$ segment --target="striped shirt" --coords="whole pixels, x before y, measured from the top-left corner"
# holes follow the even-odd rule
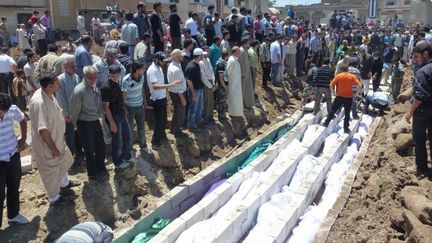
[[[95,242],[96,238],[98,238],[99,242],[111,242],[113,238],[113,234],[112,229],[108,226],[100,222],[84,222],[86,223],[81,223],[73,227],[68,231],[63,234],[60,238],[55,241],[55,243],[91,243]]]
[[[143,92],[144,76],[142,76],[140,80],[135,80],[133,79],[131,74],[127,74],[124,78],[122,82],[121,87],[124,93],[125,104],[130,107],[139,107],[143,106]]]
[[[313,78],[312,82],[312,86],[329,87],[331,81],[334,77],[334,72],[336,72],[327,65],[325,65],[317,69],[315,76]]]
[[[14,130],[14,121],[22,122],[24,118],[24,114],[21,111],[16,105],[12,105],[9,109],[4,115],[3,119],[0,119],[0,161],[9,162],[11,157],[17,152],[17,145],[18,145],[16,136]]]

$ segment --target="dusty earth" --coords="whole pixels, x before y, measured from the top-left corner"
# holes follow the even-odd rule
[[[127,227],[156,208],[159,198],[180,183],[192,177],[211,164],[228,156],[234,151],[241,148],[245,142],[269,130],[270,125],[278,122],[299,108],[299,101],[293,97],[289,83],[285,81],[281,87],[272,87],[265,90],[261,88],[261,80],[258,76],[256,95],[257,93],[257,105],[254,109],[245,111],[245,117],[241,122],[233,123],[230,119],[218,121],[214,112],[216,122],[207,125],[192,134],[186,131],[188,138],[176,138],[167,131],[169,142],[156,151],[145,160],[140,160],[134,167],[121,171],[112,170],[112,164],[108,164],[110,178],[104,181],[89,181],[86,174],[85,161],[81,161],[70,170],[71,179],[81,180],[82,185],[62,192],[71,202],[57,207],[50,207],[47,201],[38,170],[34,169],[27,174],[23,175],[21,183],[21,213],[31,220],[30,224],[22,226],[8,226],[6,216],[6,208],[4,211],[3,226],[0,230],[0,242],[52,242],[70,228],[80,222],[99,220],[106,223],[115,229]],[[147,141],[151,141],[152,129],[154,121],[152,110],[147,110],[146,115],[146,135]],[[12,57],[18,57],[18,50],[12,49]],[[172,108],[169,104],[168,121],[172,115]],[[101,53],[101,47],[95,47],[94,53]],[[30,146],[23,154],[31,153]]]
[[[410,107],[409,102],[402,103],[405,99],[399,103],[391,106],[391,110],[386,113],[370,144],[369,150],[359,170],[350,195],[345,207],[340,213],[331,230],[327,242],[432,242],[432,182],[426,178],[419,180],[415,175],[415,153],[411,133],[411,126],[404,120],[404,114]],[[413,72],[407,72],[404,88],[409,88],[411,83],[409,78]],[[428,168],[432,167],[430,163]]]

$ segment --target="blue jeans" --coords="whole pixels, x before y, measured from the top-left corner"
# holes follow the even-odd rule
[[[279,70],[280,64],[278,63],[272,63],[272,68],[271,72],[272,84],[278,83],[279,82],[278,77]]]
[[[189,107],[188,116],[188,128],[194,128],[199,124],[202,122],[203,102],[203,89],[195,89],[195,92],[198,98],[196,102],[192,100],[192,95],[190,95],[190,99],[189,103],[190,103]]]
[[[128,120],[125,116],[121,115],[114,115],[113,118],[116,124],[117,128],[117,133],[111,132],[112,136],[112,156],[114,164],[117,165],[121,164],[124,160],[128,160],[132,158],[131,153],[131,132]]]
[[[132,135],[133,125],[135,120],[137,128],[140,148],[143,149],[147,148],[146,142],[145,131],[145,114],[144,109],[142,106],[138,107],[133,107],[127,106],[128,115],[128,119],[130,127],[131,133]]]

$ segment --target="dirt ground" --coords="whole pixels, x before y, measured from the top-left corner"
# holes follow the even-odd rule
[[[405,103],[399,103],[391,106],[391,110],[386,113],[370,144],[369,150],[359,170],[350,195],[345,207],[340,213],[331,230],[327,242],[432,242],[432,182],[426,178],[419,180],[415,175],[415,153],[412,142],[411,127],[404,119],[404,114],[410,107],[409,101]],[[410,77],[413,72],[407,72],[404,86],[406,90],[411,84]]]
[[[286,115],[294,112],[299,106],[299,101],[293,97],[287,82],[280,87],[272,87],[266,90],[261,88],[261,80],[259,75],[256,87],[257,101],[257,107],[251,110],[245,110],[245,120],[237,125],[229,119],[224,121],[217,121],[216,111],[214,114],[216,122],[209,124],[192,134],[188,133],[188,138],[175,138],[166,129],[169,142],[158,150],[153,152],[147,162],[142,160],[133,167],[122,171],[116,171],[109,165],[109,179],[102,181],[89,181],[86,172],[85,161],[73,166],[69,173],[71,178],[82,181],[82,186],[60,192],[71,201],[64,205],[56,207],[49,206],[38,170],[34,169],[27,174],[23,175],[21,183],[21,213],[31,220],[30,224],[22,226],[9,226],[5,215],[3,219],[3,226],[0,230],[0,242],[52,242],[71,227],[81,222],[99,220],[108,224],[115,229],[126,227],[132,224],[156,208],[160,197],[180,183],[190,178],[209,165],[229,155],[235,150],[242,149],[243,143],[269,130],[269,126],[282,120]],[[152,110],[146,112],[146,135],[147,141],[151,141],[153,122]],[[20,53],[14,48],[11,55],[16,58]],[[172,108],[168,108],[168,121],[172,115]],[[31,148],[27,148],[22,154],[31,154]],[[96,47],[94,53],[101,53],[100,47]]]

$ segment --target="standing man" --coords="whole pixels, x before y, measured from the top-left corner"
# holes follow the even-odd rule
[[[103,28],[101,24],[100,20],[97,13],[95,13],[93,18],[92,19],[91,26],[92,24],[93,37],[96,43],[101,43],[101,34],[103,30]]]
[[[162,7],[160,2],[156,2],[153,6],[154,12],[151,17],[150,20],[151,25],[152,29],[153,38],[154,50],[155,53],[160,51],[164,52],[164,42],[163,27],[161,19],[160,14],[162,10]]]
[[[208,5],[208,11],[204,17],[204,25],[205,33],[207,41],[207,45],[210,46],[213,44],[213,38],[215,35],[215,31],[214,27],[213,18],[214,5],[210,5],[209,7]]]
[[[76,67],[75,60],[74,56],[67,56],[62,63],[64,71],[58,78],[60,82],[60,88],[57,90],[56,95],[60,108],[61,107],[65,122],[66,136],[66,143],[72,153],[75,157],[75,160],[77,160],[79,155],[77,147],[81,146],[76,146],[79,142],[78,134],[72,122],[71,111],[71,99],[74,89],[81,81],[76,73]]]
[[[112,139],[112,156],[114,164],[117,168],[122,169],[129,167],[129,162],[132,158],[131,151],[132,146],[131,143],[131,131],[127,117],[127,110],[123,100],[123,96],[120,84],[120,74],[121,70],[120,65],[116,64],[109,65],[109,79],[101,88],[101,92],[104,112],[106,121],[109,125]]]
[[[361,83],[363,88],[362,89],[365,96],[368,94],[369,90],[371,76],[372,60],[371,55],[367,53],[365,49],[364,48],[360,48],[360,65],[359,67]]]
[[[379,51],[375,51],[372,56],[371,72],[372,78],[373,92],[376,92],[379,88],[380,83],[382,74],[383,66],[383,61],[382,59]]]
[[[350,117],[350,113],[352,104],[353,96],[353,86],[361,86],[360,82],[356,76],[348,72],[348,67],[344,64],[341,68],[341,73],[339,74],[331,81],[330,86],[331,91],[333,94],[335,85],[337,89],[336,92],[336,97],[333,102],[332,109],[327,118],[324,124],[326,128],[334,117],[334,115],[343,105],[344,109],[344,133],[350,133],[349,125]]]
[[[200,64],[201,73],[203,82],[205,87],[203,89],[204,93],[203,95],[204,99],[203,120],[205,123],[214,121],[213,118],[214,102],[213,93],[216,89],[215,82],[215,77],[214,72],[209,59],[209,47],[205,46],[203,48],[203,57],[199,64]]]
[[[228,79],[225,78],[225,72],[227,65],[227,61],[229,57],[229,53],[225,51],[224,51],[219,59],[216,64],[215,71],[217,89],[215,93],[216,111],[217,109],[219,121],[226,119],[226,112],[228,111],[227,102],[228,88],[229,83]]]
[[[20,152],[26,147],[27,125],[24,114],[16,105],[12,105],[12,100],[8,94],[0,92],[0,133],[4,136],[0,136],[0,228],[2,225],[4,202],[5,198],[7,198],[7,215],[9,224],[28,224],[30,220],[19,214],[20,208],[20,200],[19,189],[22,175],[21,168]],[[19,122],[20,126],[21,137],[18,141],[14,130],[14,121]],[[7,196],[6,193],[6,187],[7,189]]]
[[[292,77],[296,76],[295,75],[295,70],[297,65],[296,61],[297,49],[297,36],[296,34],[292,34],[294,35],[289,39],[287,44],[288,48],[287,54],[288,56],[288,75]]]
[[[86,66],[90,66],[93,64],[92,59],[90,52],[91,47],[93,44],[92,38],[91,37],[87,35],[83,35],[81,38],[81,45],[79,45],[75,51],[75,55],[74,53],[77,68],[76,72],[80,79],[81,81],[83,77],[83,68]]]
[[[52,25],[50,13],[49,11],[45,11],[45,13],[40,19],[41,24],[47,29],[46,34],[46,39],[49,44],[52,40],[51,31]]]
[[[152,148],[155,150],[159,149],[160,146],[164,140],[167,140],[165,132],[165,129],[167,121],[167,108],[166,89],[174,86],[180,83],[180,80],[176,80],[169,84],[165,84],[165,78],[162,69],[162,67],[166,58],[165,54],[162,52],[156,52],[155,54],[154,61],[147,71],[147,80],[151,95],[150,98],[153,102],[153,108],[155,119],[155,124],[154,131],[152,139]]]
[[[32,144],[33,158],[35,159],[42,181],[47,192],[49,202],[52,206],[63,204],[66,200],[60,193],[60,188],[68,188],[80,185],[80,182],[70,181],[67,173],[74,161],[72,154],[66,144],[65,137],[65,121],[60,107],[55,96],[55,94],[60,85],[58,78],[45,77],[40,80],[41,89],[37,90],[31,99],[29,106],[29,112],[32,122],[31,126],[32,130]]]
[[[171,13],[170,13],[168,21],[169,21],[170,33],[172,40],[172,49],[181,49],[181,31],[180,24],[182,23],[181,19],[177,13],[177,7],[175,3],[172,3],[170,6]]]
[[[271,72],[271,76],[272,84],[275,85],[279,83],[279,74],[278,76],[280,65],[282,60],[281,45],[282,42],[284,37],[283,36],[279,36],[276,41],[273,42],[270,47],[271,59],[271,65],[272,63]]]
[[[193,59],[186,67],[185,73],[185,77],[187,81],[191,99],[190,101],[188,115],[188,128],[192,130],[198,126],[202,122],[203,102],[203,91],[204,85],[202,80],[201,69],[199,63],[202,59],[202,55],[205,54],[201,48],[196,48],[193,52]]]
[[[3,16],[1,19],[0,26],[0,39],[3,41],[0,44],[0,46],[5,47],[9,47],[10,45],[10,38],[9,33],[7,27],[7,18]]]
[[[99,88],[103,86],[103,85],[107,83],[109,75],[109,66],[116,64],[120,66],[121,70],[121,74],[120,78],[123,79],[126,74],[126,71],[122,64],[117,60],[117,56],[118,50],[114,48],[108,48],[105,53],[105,57],[101,59],[93,65],[96,69],[98,72],[97,78],[96,85]]]
[[[317,69],[316,74],[313,76],[311,85],[315,88],[315,92],[316,96],[315,97],[314,114],[317,114],[320,109],[322,96],[323,94],[326,101],[327,107],[327,111],[328,115],[331,111],[331,107],[332,105],[331,101],[332,97],[331,98],[330,82],[333,80],[334,76],[334,71],[330,66],[330,60],[326,57],[323,62],[323,66]]]
[[[258,40],[253,40],[252,39],[250,48],[248,50],[248,56],[251,69],[252,85],[254,93],[255,93],[256,85],[255,87],[256,83],[257,72],[259,68],[259,64],[258,55],[257,53],[260,46],[260,44]]]
[[[84,15],[82,11],[79,11],[78,14],[76,21],[77,21],[77,30],[79,31],[81,36],[87,35],[87,31],[85,29],[85,19]]]
[[[133,13],[129,12],[125,16],[126,23],[122,26],[121,31],[121,39],[127,43],[129,47],[128,49],[130,51],[128,52],[130,57],[133,57],[134,53],[135,46],[139,41],[140,40],[137,25],[132,21],[134,20]]]
[[[190,13],[190,17],[185,23],[184,28],[188,28],[190,31],[191,38],[193,38],[197,43],[200,46],[198,39],[198,37],[200,34],[198,28],[198,26],[197,21],[198,17],[197,13]]]
[[[244,105],[245,108],[251,108],[255,106],[255,102],[253,86],[252,75],[251,70],[248,53],[248,48],[250,47],[248,39],[244,39],[241,41],[241,45],[242,44],[240,49],[241,53],[240,59],[238,60],[240,63],[242,72],[241,73],[242,85],[242,89]]]
[[[56,44],[52,43],[48,45],[48,54],[40,58],[37,66],[35,70],[35,79],[38,83],[42,78],[47,77],[56,77],[62,73],[62,66],[60,60],[59,62],[59,57],[57,54],[58,48]]]
[[[99,120],[102,116],[102,112],[101,95],[99,89],[96,89],[97,69],[91,66],[86,66],[83,71],[84,73],[84,79],[74,89],[70,103],[71,104],[70,111],[73,124],[77,129],[81,137],[81,143],[83,147],[86,159],[87,171],[89,179],[99,179],[100,176],[104,178],[107,174],[104,162],[105,158],[105,147],[102,141],[104,140],[100,120]]]
[[[187,86],[183,71],[181,65],[183,58],[186,54],[178,49],[174,49],[171,54],[172,62],[169,66],[167,75],[168,83],[172,83],[176,81],[180,81],[179,85],[174,86],[169,88],[169,94],[173,104],[174,108],[171,124],[171,132],[176,136],[181,136],[185,135],[181,131],[181,127],[184,122],[186,112],[185,108],[186,108],[187,101],[185,95],[186,90]]]
[[[9,53],[9,48],[5,47],[4,46],[1,50],[0,59],[0,92],[8,94],[12,97],[12,84],[14,76],[13,73],[15,72],[17,65],[15,61],[12,57],[9,56],[10,52]]]
[[[134,61],[145,65],[145,71],[152,64],[153,56],[151,52],[151,45],[152,39],[150,35],[151,34],[145,33],[141,42],[138,43],[134,51]]]
[[[150,29],[148,19],[146,12],[146,6],[144,2],[139,2],[137,5],[137,11],[133,16],[133,21],[138,28],[139,34],[139,39],[142,40],[144,39],[144,34],[150,34]]]
[[[25,65],[23,69],[26,78],[27,84],[27,89],[30,93],[31,97],[37,89],[41,87],[40,86],[38,82],[36,82],[35,77],[35,71],[37,63],[37,56],[35,53],[31,52],[32,53],[27,54],[27,58],[28,62]]]
[[[432,86],[431,82],[432,72],[432,47],[430,43],[426,41],[421,41],[413,48],[413,62],[422,66],[415,74],[413,81],[413,94],[414,98],[410,110],[405,115],[406,121],[411,124],[411,117],[412,119],[412,131],[415,148],[416,158],[416,174],[419,178],[432,177],[431,172],[427,164],[428,162],[426,144],[426,139],[429,138],[429,149],[430,157],[432,157]],[[426,135],[426,130],[428,133],[428,138]]]
[[[210,47],[210,50],[209,57],[212,68],[215,69],[217,61],[220,59],[222,52],[221,47],[221,43],[222,39],[220,37],[216,36],[212,39],[214,39],[213,43]]]
[[[266,37],[264,42],[261,45],[259,49],[259,58],[261,63],[262,71],[262,86],[265,90],[266,89],[268,88],[267,83],[272,80],[271,79],[270,73],[271,75],[271,56],[270,49],[271,39],[267,37]]]
[[[231,53],[233,54],[229,57],[226,68],[227,80],[229,80],[228,99],[228,112],[231,117],[243,117],[243,98],[241,84],[242,86],[241,74],[242,76],[241,66],[238,60],[239,60],[241,55],[241,51],[239,47],[233,47]]]
[[[383,57],[384,63],[383,68],[381,84],[388,84],[388,82],[387,82],[392,70],[393,64],[393,59],[395,52],[393,45],[393,43],[387,43],[387,46],[384,50]]]
[[[124,93],[123,97],[126,107],[131,131],[133,130],[134,120],[137,127],[140,150],[142,156],[149,154],[149,152],[146,141],[145,130],[145,117],[146,97],[146,93],[144,87],[144,76],[146,68],[144,64],[135,62],[131,66],[131,72],[125,76],[122,82],[122,89]]]

